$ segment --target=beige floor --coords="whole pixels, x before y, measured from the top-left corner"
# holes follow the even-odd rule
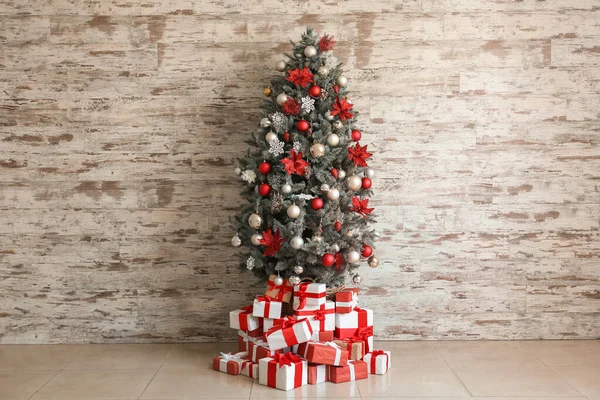
[[[231,376],[213,371],[210,364],[212,357],[220,351],[234,351],[234,344],[114,345],[52,345],[42,346],[0,345],[0,400],[118,400],[148,399],[161,400],[293,398],[366,399],[392,398],[415,399],[435,398],[441,400],[479,398],[534,400],[543,398],[600,400],[600,341],[539,341],[479,342],[382,342],[375,347],[392,350],[394,368],[385,376],[371,376],[368,380],[337,385],[330,383],[305,387],[288,392],[267,388],[244,376]]]

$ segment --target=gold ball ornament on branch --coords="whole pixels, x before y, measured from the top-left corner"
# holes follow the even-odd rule
[[[336,80],[336,84],[340,87],[346,87],[348,82],[347,78],[343,75],[339,75]]]
[[[256,229],[257,229],[261,226],[262,222],[262,218],[258,214],[254,213],[250,215],[248,219],[248,225],[253,228]]]
[[[287,213],[288,217],[295,219],[299,217],[301,212],[300,207],[294,204],[291,204],[287,209]]]
[[[320,143],[316,143],[311,146],[310,151],[312,156],[316,158],[319,158],[325,155],[325,153],[326,149],[324,145]]]
[[[272,91],[270,87],[265,87],[267,88],[264,88],[263,92],[264,96],[269,97],[272,93]]]
[[[327,76],[329,73],[329,69],[325,66],[321,66],[320,68],[319,66],[317,73],[321,76]]]
[[[332,201],[338,200],[340,196],[340,193],[338,189],[336,188],[331,188],[327,193],[327,198]]]
[[[307,57],[313,57],[317,54],[317,50],[314,46],[310,45],[304,49],[304,55]]]
[[[256,233],[251,236],[251,243],[256,246],[260,245],[261,244],[260,241],[263,237],[261,234],[257,233]]]
[[[272,132],[268,132],[265,136],[265,140],[268,144],[269,143],[274,140],[279,138],[278,137],[277,134],[271,131]]]
[[[281,106],[284,103],[289,99],[289,96],[285,93],[281,93],[277,96],[276,100],[277,104]]]
[[[361,189],[362,185],[362,180],[359,176],[355,175],[352,175],[347,178],[346,182],[349,189],[353,191],[357,191]]]
[[[275,69],[280,72],[284,72],[286,69],[286,62],[282,60],[281,60],[277,62],[275,66]]]
[[[372,255],[372,256],[368,258],[368,265],[372,268],[377,268],[379,265],[379,260],[376,256]]]
[[[339,145],[340,139],[338,135],[334,133],[327,135],[327,144],[332,147],[335,147]]]

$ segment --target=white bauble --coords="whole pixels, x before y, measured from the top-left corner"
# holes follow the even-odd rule
[[[295,236],[291,239],[290,244],[292,248],[297,250],[300,249],[304,245],[304,241],[302,237],[298,236]]]
[[[339,190],[335,188],[331,188],[327,193],[327,195],[328,199],[334,201],[339,199],[340,195]]]
[[[316,55],[317,54],[317,50],[314,46],[310,45],[311,46],[307,46],[304,50],[304,55],[307,57],[312,57]]]
[[[276,100],[277,104],[281,105],[286,102],[289,98],[289,96],[285,93],[281,93],[277,96]]]
[[[339,252],[340,250],[340,246],[337,244],[333,244],[331,247],[331,251],[335,253]]]
[[[291,193],[292,189],[291,185],[287,184],[283,184],[281,188],[282,193],[287,194]]]
[[[329,121],[333,120],[334,118],[328,110],[325,114],[325,118]]]
[[[321,192],[326,193],[330,190],[330,186],[329,185],[324,183],[320,187]]]
[[[241,239],[238,235],[234,235],[231,240],[231,244],[235,247],[239,247],[242,243]]]
[[[341,87],[345,87],[346,86],[348,82],[347,78],[343,75],[339,75],[337,79],[336,80],[336,84]]]
[[[333,133],[327,136],[327,144],[332,147],[336,147],[339,144],[340,140],[339,136],[337,134]]]
[[[319,143],[316,143],[312,145],[310,149],[311,155],[316,158],[322,157],[325,153],[325,149],[326,150],[324,145]]]
[[[283,281],[284,281],[282,277],[278,276],[274,278],[273,283],[276,285],[274,286],[279,286],[283,285]]]
[[[299,217],[301,212],[300,207],[294,204],[291,204],[287,209],[287,216],[294,219]]]
[[[271,131],[272,132],[268,132],[265,137],[266,142],[269,143],[274,140],[278,138],[277,134]]]
[[[346,182],[349,189],[353,191],[357,191],[361,189],[362,185],[362,180],[359,176],[355,175],[352,175],[347,178]]]
[[[329,71],[329,69],[325,66],[321,66],[320,68],[319,66],[317,73],[322,76],[324,76],[328,75]]]
[[[346,172],[343,170],[339,170],[338,173],[338,177],[341,181],[342,180],[346,177]],[[362,185],[362,182],[361,183]]]
[[[250,226],[255,229],[258,229],[260,226],[262,222],[262,218],[258,214],[254,213],[249,216],[248,221],[249,226]]]
[[[282,60],[281,60],[277,62],[275,67],[277,71],[282,72],[286,70],[286,62]]]
[[[251,236],[251,243],[256,246],[260,245],[260,242],[259,242],[263,237],[261,234],[257,233],[256,233]]]
[[[355,264],[359,262],[360,260],[360,255],[357,251],[353,250],[351,250],[347,255],[345,260],[351,264]]]
[[[271,125],[271,121],[268,118],[264,117],[266,118],[262,118],[260,122],[260,126],[264,128],[268,127]]]
[[[367,168],[365,171],[365,176],[369,178],[369,179],[373,179],[375,175],[375,173],[374,169],[370,168]]]

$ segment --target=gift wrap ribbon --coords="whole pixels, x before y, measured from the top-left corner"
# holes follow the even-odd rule
[[[264,317],[269,317],[270,313],[271,301],[272,300],[270,297],[266,296],[259,296],[255,299],[259,302],[264,302]]]
[[[378,356],[384,355],[386,358],[386,369],[389,369],[389,358],[388,354],[381,350],[374,350],[371,354],[371,359],[370,364],[371,374],[376,374],[376,360]]]
[[[292,288],[286,284],[288,282],[284,279],[282,284],[280,285],[274,285],[276,284],[272,281],[270,279],[267,283],[268,288],[266,292],[269,292],[273,290],[279,290],[277,295],[273,296],[268,296],[266,297],[270,297],[274,300],[279,301],[283,301],[285,294],[291,292]]]
[[[277,370],[284,366],[289,366],[291,367],[294,363],[294,387],[298,387],[302,386],[302,359],[294,354],[290,352],[285,354],[277,353],[273,356],[273,360],[269,361],[268,363],[267,386],[272,387],[276,387]]]
[[[303,309],[306,305],[306,298],[319,298],[327,296],[325,292],[319,293],[315,293],[307,292],[308,287],[309,283],[303,283],[305,284],[300,284],[294,292],[294,297],[299,297],[299,306],[295,309],[299,310]]]
[[[324,344],[333,348],[336,349],[336,353],[334,363],[334,365],[338,366],[340,363],[342,354],[342,350],[336,343],[332,342],[325,342]]]
[[[351,362],[348,363],[350,377],[350,381],[354,381],[355,379],[355,367],[353,363]]]
[[[253,309],[253,305],[248,305],[250,306],[243,307],[241,308],[242,312],[239,313],[238,318],[239,323],[240,327],[240,330],[247,331],[249,330],[248,319],[248,315],[252,315]]]
[[[236,354],[226,353],[221,352],[219,357],[215,358],[219,360],[218,364],[218,371],[223,372],[230,374],[235,374],[236,364],[239,369],[239,364],[243,361],[240,356],[241,355]],[[215,367],[215,363],[213,363],[213,367]]]
[[[293,325],[302,321],[296,321],[293,317],[289,316],[282,319],[281,325],[272,327],[267,333],[266,336],[268,336],[275,332],[281,330],[283,336],[286,343],[293,343],[296,341],[296,337],[293,327]]]
[[[326,309],[326,304],[322,304],[317,310],[309,310],[303,311],[300,309],[294,311],[294,315],[298,317],[306,316],[307,317],[312,317],[316,320],[320,321],[319,324],[319,331],[325,331],[326,315],[329,314],[334,314],[335,310],[334,308]]]

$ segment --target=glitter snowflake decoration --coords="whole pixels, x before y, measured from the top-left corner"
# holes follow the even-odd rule
[[[314,196],[309,194],[300,194],[296,196],[299,198],[305,200],[310,200],[314,198]]]
[[[247,259],[246,263],[246,267],[248,270],[252,270],[255,266],[255,258],[252,256],[251,256]]]
[[[325,58],[325,66],[331,70],[338,66],[339,62],[339,59],[333,55],[334,54],[328,52]]]
[[[306,97],[302,97],[301,101],[302,105],[301,105],[303,113],[309,113],[316,109],[315,108],[314,103],[315,105],[315,100],[308,96],[304,96]]]
[[[280,139],[274,138],[269,144],[269,153],[276,157],[281,156],[284,152],[284,143],[279,140]]]
[[[285,177],[282,176],[277,174],[270,174],[267,176],[267,180],[272,187],[281,187],[285,182]]]
[[[296,153],[301,152],[303,147],[301,143],[299,141],[295,141],[293,144],[293,148]]]
[[[254,183],[256,178],[256,172],[252,170],[244,170],[241,175],[241,179],[249,183]]]
[[[287,127],[287,120],[286,116],[282,113],[281,112],[277,112],[271,115],[272,126],[276,129],[277,132],[281,132],[285,130]]]
[[[271,201],[272,213],[279,213],[281,210],[283,206],[283,196],[279,193],[275,193]]]

